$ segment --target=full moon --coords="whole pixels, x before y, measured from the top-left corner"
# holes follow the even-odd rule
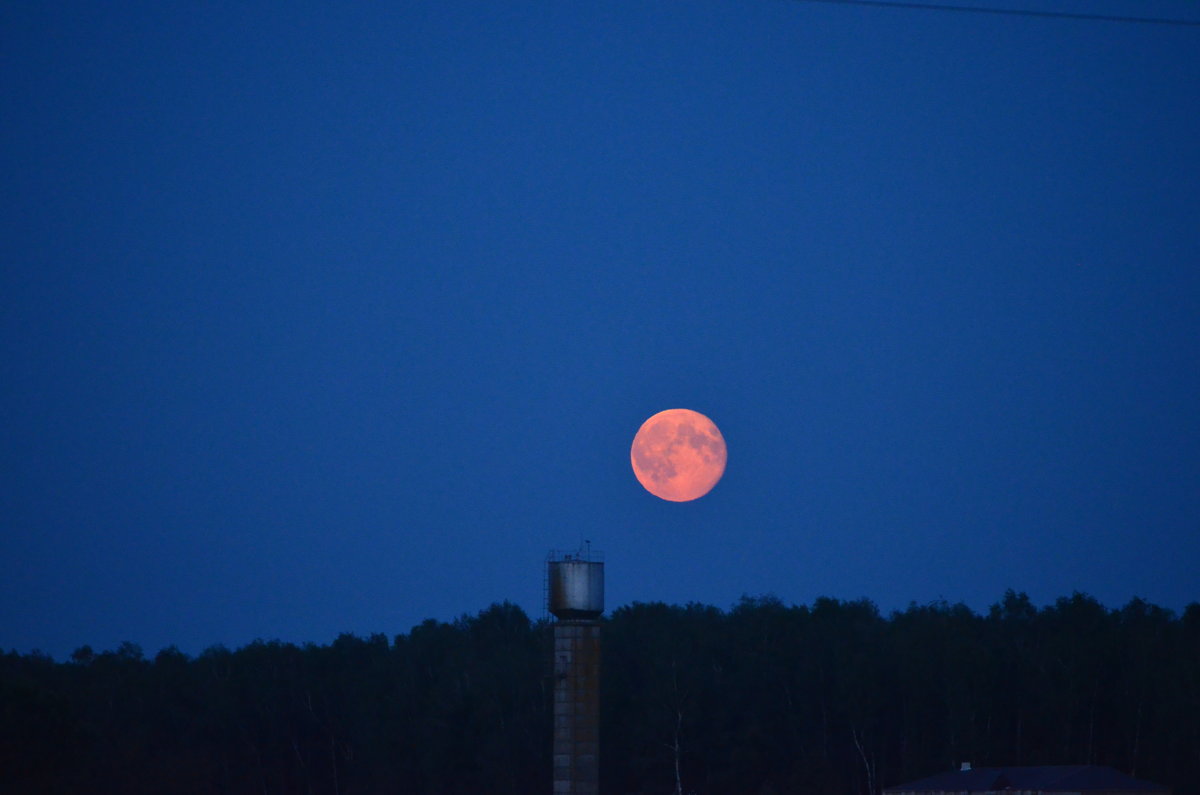
[[[727,457],[725,441],[716,425],[705,415],[689,409],[668,409],[652,416],[643,423],[634,438],[631,449],[632,468],[639,482],[647,491],[664,500],[682,502],[694,500],[707,494],[723,475]]]

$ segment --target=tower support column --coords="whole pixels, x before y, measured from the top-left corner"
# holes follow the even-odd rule
[[[554,722],[553,751],[553,795],[598,795],[600,625],[594,620],[561,620],[554,623]]]

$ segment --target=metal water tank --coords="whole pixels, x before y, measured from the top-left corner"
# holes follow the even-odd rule
[[[604,597],[603,562],[566,556],[562,559],[548,561],[549,609],[558,619],[596,619],[604,612]]]

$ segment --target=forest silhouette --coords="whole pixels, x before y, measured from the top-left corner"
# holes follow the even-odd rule
[[[972,763],[976,765],[1101,764],[1172,788],[1176,795],[1200,793],[1200,604],[1192,603],[1180,615],[1137,599],[1116,610],[1078,593],[1041,608],[1011,590],[984,614],[944,601],[882,615],[870,601],[819,599],[810,606],[789,606],[772,597],[746,598],[729,610],[698,604],[637,603],[617,609],[602,621],[601,789],[608,794],[676,792],[676,761],[684,793],[711,794],[878,793],[881,788]],[[429,620],[396,637],[342,635],[327,645],[256,641],[235,651],[215,646],[192,658],[170,647],[149,658],[132,642],[99,654],[85,646],[61,663],[37,652],[0,654],[0,777],[11,792],[230,793],[535,793],[550,791],[551,621],[533,621],[518,607],[505,602],[449,623]]]

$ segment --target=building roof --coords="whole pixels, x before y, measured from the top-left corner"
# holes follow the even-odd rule
[[[980,768],[947,772],[909,783],[885,788],[884,793],[947,791],[954,792],[975,792],[1002,791],[1008,789],[1047,792],[1168,792],[1169,788],[1127,776],[1110,767],[1083,765],[1067,766],[1045,766]]]

